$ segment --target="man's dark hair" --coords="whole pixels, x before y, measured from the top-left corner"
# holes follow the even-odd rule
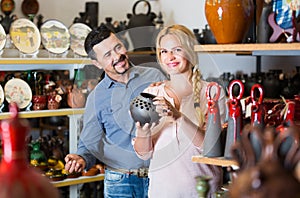
[[[85,45],[85,50],[89,57],[94,60],[97,60],[96,54],[93,49],[93,47],[101,42],[105,39],[109,37],[113,32],[103,23],[101,23],[101,24],[96,30],[92,30],[87,36],[85,40],[84,47]]]

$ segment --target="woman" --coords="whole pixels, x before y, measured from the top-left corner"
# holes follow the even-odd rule
[[[211,188],[210,194],[216,191],[222,182],[222,171],[220,167],[197,163],[193,163],[190,158],[194,155],[200,155],[201,153],[205,129],[205,116],[207,113],[207,101],[205,92],[208,82],[201,80],[200,73],[198,69],[198,57],[193,48],[197,41],[192,32],[182,25],[172,25],[161,30],[158,35],[156,44],[158,60],[162,68],[169,76],[169,80],[148,88],[144,91],[158,96],[155,99],[156,110],[161,117],[159,125],[146,123],[142,127],[138,121],[136,124],[136,137],[134,141],[134,147],[136,152],[139,157],[145,160],[151,158],[149,173],[150,182],[149,193],[149,197],[170,197],[174,198],[179,197],[198,197],[195,177],[201,175],[207,175],[212,177],[210,182]],[[222,89],[219,101],[219,105],[222,121],[225,117],[225,95]]]

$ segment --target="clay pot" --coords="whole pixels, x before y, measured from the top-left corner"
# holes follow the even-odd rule
[[[44,95],[34,95],[32,100],[33,104],[33,109],[36,110],[42,110],[46,108],[47,102],[47,97]]]
[[[205,7],[205,15],[208,23],[215,37],[218,44],[241,43],[248,31],[249,27],[253,20],[254,9],[253,0],[206,0]]]
[[[48,96],[48,105],[47,105],[49,110],[51,110],[58,109],[60,105],[61,97],[60,95],[52,95]]]
[[[71,90],[67,91],[69,92],[67,97],[67,101],[68,105],[72,108],[80,108],[84,107],[86,100],[86,98],[84,94],[83,94],[81,89],[78,89],[75,85]]]
[[[156,111],[155,109],[155,105],[153,103],[153,99],[155,96],[151,94],[145,93],[141,93],[141,94],[132,100],[130,104],[130,112],[132,117],[135,122],[140,122],[141,125],[144,125],[146,123],[153,124],[151,123],[157,122],[160,118],[160,117]]]

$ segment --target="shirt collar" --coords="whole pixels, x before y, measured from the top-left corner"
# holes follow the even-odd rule
[[[135,68],[137,68],[131,61],[130,64],[131,65],[128,71],[129,73],[129,78],[128,82],[132,79],[137,77],[139,75],[139,71]],[[118,84],[118,82],[114,80],[112,80],[105,72],[105,75],[102,81],[104,81],[101,83],[105,84],[106,89],[107,88],[111,88],[114,84]]]

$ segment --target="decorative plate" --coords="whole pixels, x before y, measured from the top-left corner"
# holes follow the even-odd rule
[[[27,82],[21,79],[17,78],[13,78],[8,81],[7,82],[4,87],[5,98],[9,104],[11,102],[16,102],[19,108],[22,109],[28,106],[30,103],[32,99],[32,92],[30,87],[27,83]]]
[[[6,34],[4,29],[2,25],[0,23],[0,51],[4,48],[6,41]]]
[[[71,43],[70,47],[73,51],[74,53],[79,55],[82,56],[87,56],[87,54],[84,48],[84,43],[87,36],[91,30],[91,28],[85,24],[81,23],[75,23],[70,26],[69,30],[71,38]]]
[[[4,91],[1,85],[0,86],[0,106],[3,104],[5,96],[4,98]]]
[[[59,21],[52,19],[53,20],[48,20],[42,24],[40,28],[43,46],[50,52],[57,54],[60,54],[65,52],[69,49],[70,45],[70,34],[67,27],[62,23]]]
[[[38,51],[39,48],[41,43],[41,38],[40,33],[37,27],[33,22],[28,19],[22,18],[16,20],[11,24],[10,31],[11,40],[12,40],[16,48],[20,51],[26,54],[32,54]]]

